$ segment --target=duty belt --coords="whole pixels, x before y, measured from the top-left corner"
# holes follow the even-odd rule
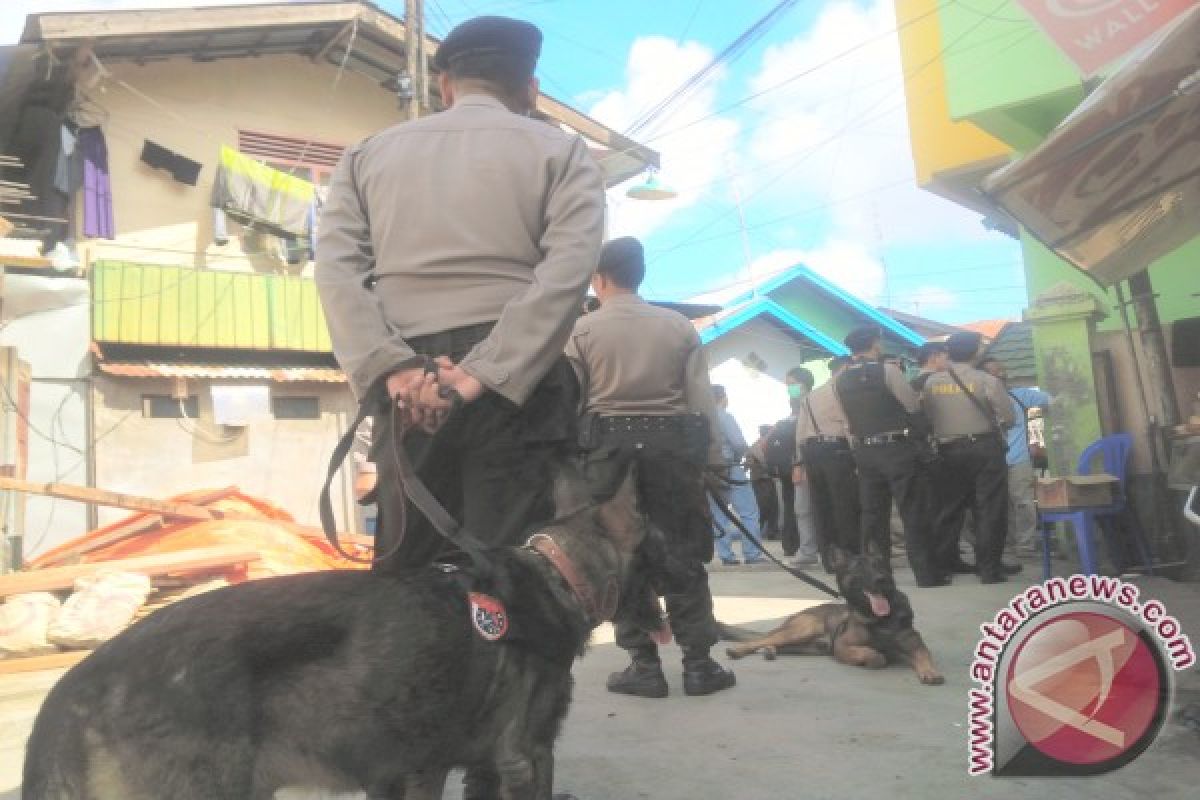
[[[696,414],[680,414],[676,415],[636,415],[602,416],[597,423],[601,432],[630,434],[645,433],[681,433],[692,428],[705,425],[703,418]]]
[[[804,444],[809,445],[835,445],[845,447],[849,447],[849,441],[847,437],[843,437],[824,435],[819,435],[806,438]]]
[[[908,437],[907,433],[903,431],[894,431],[860,437],[857,441],[859,445],[872,446],[907,441]]]
[[[981,442],[998,443],[1001,441],[999,436],[991,431],[985,433],[969,434],[938,438],[939,447],[951,446],[968,443],[977,443]]]

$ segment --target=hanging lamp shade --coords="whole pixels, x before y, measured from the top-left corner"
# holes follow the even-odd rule
[[[678,192],[660,183],[656,174],[650,173],[643,183],[629,189],[626,193],[627,197],[643,200],[664,200],[673,199],[678,196]]]

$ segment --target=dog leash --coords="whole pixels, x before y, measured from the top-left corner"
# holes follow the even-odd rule
[[[485,569],[488,561],[483,554],[485,548],[479,540],[462,529],[458,522],[445,509],[420,478],[400,443],[407,431],[399,417],[397,406],[388,397],[387,401],[392,413],[391,453],[404,496],[423,514],[438,533],[465,552],[478,568]],[[328,541],[341,556],[356,563],[376,564],[393,557],[402,546],[407,528],[407,504],[401,503],[399,533],[396,543],[387,553],[369,558],[358,557],[345,551],[338,540],[336,522],[331,499],[331,485],[354,443],[358,429],[379,401],[380,392],[386,397],[386,384],[381,382],[364,396],[354,420],[333,451],[319,501],[319,514],[323,530]],[[458,392],[452,389],[439,390],[451,403],[449,417],[461,409],[463,402]],[[436,374],[437,368],[433,361],[426,358],[423,365],[425,372]]]
[[[803,582],[835,598],[841,599],[840,593],[818,579],[798,568],[789,566],[773,555],[757,537],[749,531],[745,525],[723,501],[710,485],[706,485],[706,490],[714,503],[726,518],[752,543],[774,564]]]

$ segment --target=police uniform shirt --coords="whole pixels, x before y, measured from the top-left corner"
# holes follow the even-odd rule
[[[1012,426],[1014,419],[1012,403],[1000,381],[990,374],[961,363],[954,363],[949,368],[984,407],[990,410],[992,419],[985,418],[980,410],[962,390],[947,371],[934,373],[926,383],[922,398],[922,405],[939,440],[971,435],[978,435],[995,431],[993,419],[1002,431]]]
[[[800,408],[796,428],[796,441],[798,454],[807,439],[818,436],[847,438],[849,434],[848,423],[835,389],[834,379],[830,380],[807,395],[805,402]]]
[[[335,171],[319,226],[315,276],[336,356],[360,398],[378,378],[411,362],[414,353],[405,338],[496,321],[490,336],[463,358],[462,367],[493,391],[521,405],[561,353],[583,298],[601,246],[604,214],[603,176],[582,139],[545,123],[510,112],[499,100],[484,94],[466,94],[447,111],[395,126],[348,149]],[[379,278],[372,290],[364,283],[371,275]]]
[[[585,412],[602,416],[704,414],[709,424],[711,464],[721,464],[720,445],[724,438],[718,423],[705,353],[692,323],[679,313],[650,304],[636,294],[621,294],[609,298],[598,310],[579,318],[568,341],[566,351],[580,382]]]

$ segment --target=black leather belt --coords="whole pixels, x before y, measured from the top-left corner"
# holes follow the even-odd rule
[[[986,432],[988,433],[960,435],[951,437],[939,438],[938,443],[940,447],[950,447],[965,444],[985,442],[990,443],[997,443],[1001,442],[1000,438],[993,432]]]
[[[807,445],[836,445],[845,447],[849,447],[849,441],[846,437],[842,437],[823,435],[807,437],[804,443]]]
[[[601,431],[607,433],[676,433],[706,424],[701,415],[693,414],[681,414],[677,415],[617,415],[600,417],[597,423]]]
[[[903,432],[890,432],[861,437],[858,440],[858,444],[866,446],[874,446],[906,441],[908,440],[907,434]]]

